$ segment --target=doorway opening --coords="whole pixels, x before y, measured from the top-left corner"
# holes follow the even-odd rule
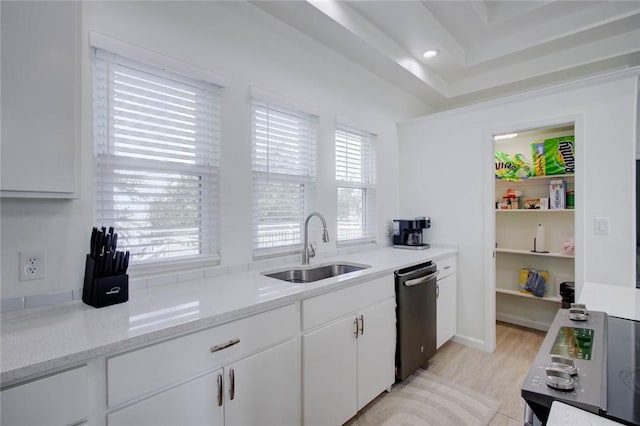
[[[495,290],[495,320],[544,331],[547,331],[562,301],[560,288],[570,288],[576,282],[576,212],[581,204],[580,193],[576,192],[575,175],[576,160],[575,151],[580,149],[579,141],[575,137],[575,123],[568,123],[522,131],[494,134],[493,143],[495,182],[493,194],[495,205],[493,220],[494,237],[493,270]]]

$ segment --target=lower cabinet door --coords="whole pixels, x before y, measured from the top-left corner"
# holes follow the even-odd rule
[[[301,389],[300,340],[295,339],[266,350],[225,367],[225,426],[249,426],[253,425],[268,426],[296,426],[301,424]]]
[[[4,426],[41,425],[56,425],[75,424],[88,417],[89,393],[89,375],[87,366],[77,368],[4,390],[0,394],[0,424]]]
[[[305,426],[340,426],[357,413],[357,382],[356,347],[356,317],[352,315],[344,319],[303,335],[303,422]]]
[[[439,348],[455,335],[457,326],[456,322],[457,318],[456,285],[456,273],[438,281],[437,317],[437,329],[436,346]]]
[[[358,410],[361,409],[378,395],[393,384],[395,380],[395,360],[396,332],[395,299],[387,299],[358,313],[360,324],[360,334],[357,340],[358,382],[357,394],[358,398]]]
[[[150,398],[108,415],[108,426],[163,426],[184,425],[197,426],[201,425],[214,426],[222,426],[224,422],[224,401],[219,400],[220,384],[223,378],[223,370],[221,369],[161,393]]]

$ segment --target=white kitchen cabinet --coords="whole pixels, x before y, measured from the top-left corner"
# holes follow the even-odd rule
[[[2,131],[0,194],[4,197],[32,197],[73,198],[77,196],[78,177],[80,78],[80,1],[41,2],[0,2],[1,12],[1,56],[2,68],[1,113]]]
[[[225,386],[226,392],[224,404],[225,416],[225,425],[230,426],[260,425],[265,426],[292,426],[301,424],[301,387],[300,342],[298,338],[284,343],[224,367],[226,381]]]
[[[301,405],[300,356],[299,342],[296,338],[231,364],[171,389],[162,392],[143,401],[108,415],[108,426],[167,425],[210,425],[215,426],[274,425],[299,425],[301,420],[300,409]]]
[[[76,424],[88,418],[89,413],[88,402],[89,386],[87,366],[77,368],[3,390],[0,394],[0,403],[1,409],[0,424],[7,426],[52,425],[63,425]]]
[[[107,403],[114,411],[107,414],[109,426],[117,426],[145,424],[190,425],[208,424],[234,426],[254,425],[301,425],[301,390],[300,307],[298,302],[122,354],[107,358]]]
[[[304,383],[303,394],[304,426],[341,425],[354,415],[357,408],[357,346],[355,338],[356,328],[356,315],[352,315],[303,336],[303,379]]]
[[[303,301],[303,324],[315,326],[321,312],[332,314],[331,320],[303,334],[303,423],[307,426],[320,426],[341,425],[382,392],[393,384],[395,377],[395,343],[396,339],[394,286],[393,277],[384,277],[370,282]],[[367,305],[373,299],[375,303]]]
[[[457,285],[456,262],[455,256],[451,256],[437,262],[438,271],[437,284],[437,317],[436,340],[436,347],[439,348],[456,334],[457,322]]]
[[[396,336],[395,299],[389,299],[368,308],[363,309],[359,314],[360,326],[360,334],[357,340],[357,366],[358,378],[357,382],[358,410],[362,408],[393,383],[395,379],[395,350]]]
[[[438,280],[437,316],[437,330],[436,345],[438,349],[456,334],[456,319],[457,315],[456,306],[456,274],[448,277]]]
[[[108,415],[108,425],[113,426],[202,425],[220,426],[224,425],[224,412],[223,401],[217,399],[224,391],[222,387],[223,371],[220,369],[162,393],[126,408]]]

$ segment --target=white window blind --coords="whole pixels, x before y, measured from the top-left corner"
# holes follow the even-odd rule
[[[317,119],[314,115],[280,106],[254,98],[252,102],[252,163],[253,185],[253,241],[254,257],[275,252],[291,251],[300,247],[305,217],[310,211],[315,189],[315,154]]]
[[[94,49],[94,131],[97,220],[105,226],[114,226],[119,235],[118,248],[130,251],[132,263],[138,263],[192,257],[217,257],[220,120],[220,87],[210,83],[193,79],[122,57],[100,49]]]
[[[376,220],[375,216],[376,206],[376,187],[376,166],[375,135],[341,124],[337,124],[335,133],[336,153],[337,212],[337,242],[354,241],[376,241]]]

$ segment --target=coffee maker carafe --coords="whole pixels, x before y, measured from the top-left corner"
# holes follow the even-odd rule
[[[425,249],[431,246],[423,241],[423,229],[427,229],[431,226],[429,217],[419,217],[412,220],[403,220],[401,219],[393,221],[393,245],[397,248],[420,249]]]

